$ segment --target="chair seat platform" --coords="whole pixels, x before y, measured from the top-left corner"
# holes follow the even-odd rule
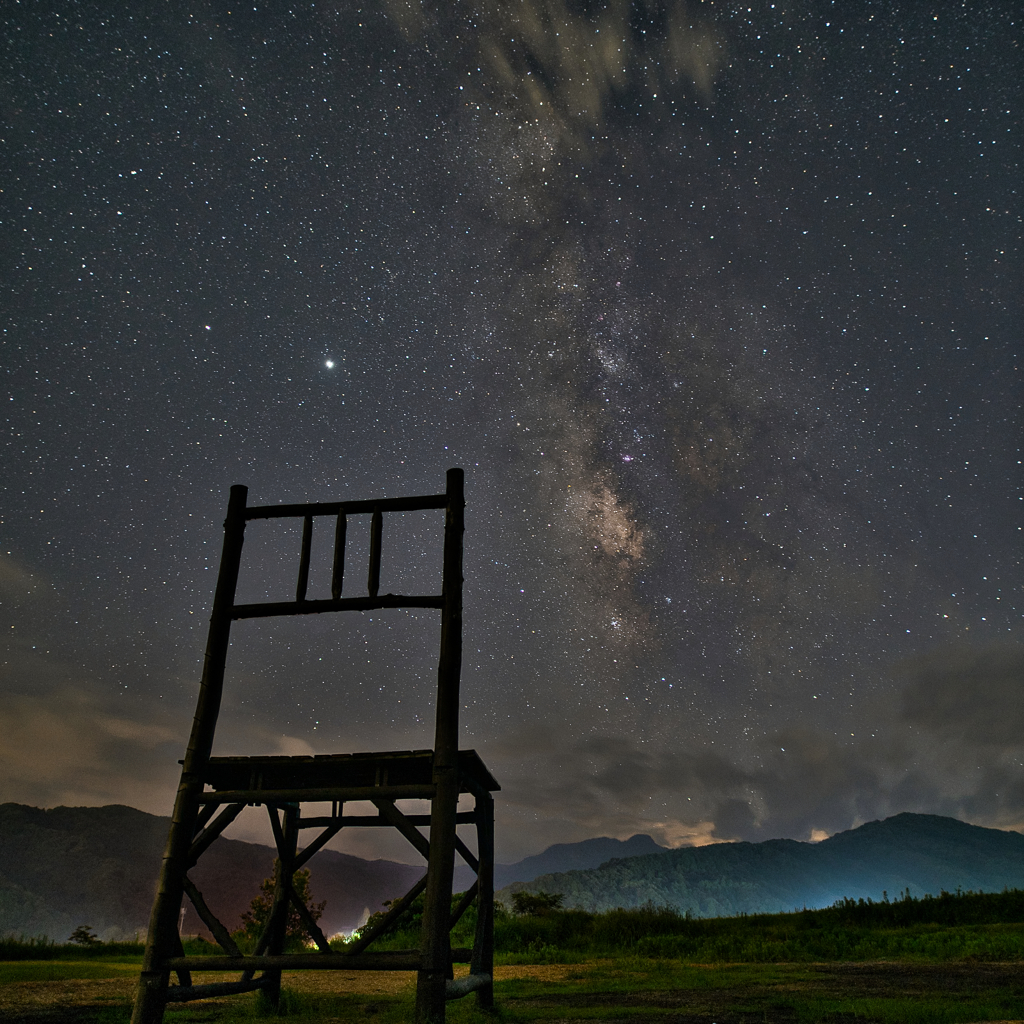
[[[433,750],[422,750],[290,756],[210,756],[202,780],[215,791],[270,791],[312,789],[339,789],[384,787],[429,786],[432,782]],[[484,790],[495,793],[500,787],[475,750],[459,750],[460,793]]]

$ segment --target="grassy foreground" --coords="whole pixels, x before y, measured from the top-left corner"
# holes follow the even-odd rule
[[[477,1009],[472,997],[448,1004],[451,1024],[592,1021],[680,1024],[753,1024],[868,1022],[891,1024],[1024,1021],[1024,892],[997,894],[944,894],[938,898],[877,903],[845,901],[827,910],[758,917],[698,920],[654,908],[595,914],[559,910],[533,917],[502,914],[495,925],[499,952],[495,974],[496,1011],[487,1015]],[[82,947],[0,940],[0,1020],[14,1024],[127,1024],[142,948],[133,944]],[[412,1020],[415,975],[396,972],[335,972],[286,973],[279,1011],[254,994],[168,1007],[167,1024],[226,1024],[285,1016],[297,1024],[319,1022],[391,1024]],[[395,946],[414,945],[415,919],[388,939]],[[211,972],[196,981],[224,980]],[[191,942],[196,953],[211,947]]]

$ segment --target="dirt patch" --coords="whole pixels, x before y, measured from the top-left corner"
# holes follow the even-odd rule
[[[48,1011],[61,1011],[66,1009],[124,1004],[133,998],[138,979],[133,975],[122,978],[81,980],[16,982],[0,987],[0,1017],[7,1021],[15,1011],[22,1013]]]

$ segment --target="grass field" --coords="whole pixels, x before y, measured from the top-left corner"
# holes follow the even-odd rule
[[[566,965],[498,965],[495,974],[496,1011],[487,1015],[476,1009],[471,997],[448,1005],[451,1024],[549,1021],[660,1022],[664,1024],[780,1024],[792,1022],[880,1022],[898,1024],[1021,1020],[1024,1016],[1024,963],[919,964],[892,962],[821,964],[688,964],[677,961],[624,958]],[[139,964],[75,961],[25,961],[0,974],[0,1018],[9,1024],[126,1024]],[[281,1012],[294,1023],[349,1022],[392,1024],[412,1020],[414,975],[394,972],[297,972],[285,975]],[[277,1016],[253,994],[168,1007],[166,1022],[228,1024]],[[221,980],[210,974],[197,980]]]
[[[902,900],[877,904],[848,901],[828,910],[759,917],[697,920],[655,908],[597,914],[561,910],[535,917],[504,915],[496,926],[495,1011],[485,1014],[477,1009],[472,996],[449,1004],[450,1024],[593,1021],[670,1024],[868,1024],[918,1024],[1024,1020],[1024,893],[946,895],[930,900]],[[142,948],[133,944],[82,947],[0,939],[0,1019],[7,1024],[127,1024]],[[283,1016],[296,1024],[356,1022],[390,1024],[412,1020],[415,976],[402,972],[286,972],[278,1010],[254,994],[168,1006],[167,1024],[231,1024]],[[415,921],[391,937],[393,943],[413,945]],[[194,974],[196,982],[225,980],[221,974]],[[214,951],[203,943],[187,943],[191,952]]]

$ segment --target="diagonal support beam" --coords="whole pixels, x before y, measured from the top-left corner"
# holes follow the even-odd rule
[[[198,814],[193,839],[197,838],[199,834],[206,826],[214,815],[215,810],[205,806]]]
[[[263,987],[265,983],[264,978],[252,980],[236,982],[213,983],[201,985],[186,985],[171,986],[167,989],[166,998],[167,1002],[184,1002],[192,1000],[210,998],[253,991]]]
[[[206,903],[201,893],[186,874],[183,881],[184,891],[192,903],[201,919],[207,926],[220,946],[231,956],[241,956],[242,954],[227,929],[212,912]]]
[[[229,824],[236,818],[246,805],[241,803],[237,803],[226,806],[213,822],[206,827],[194,840],[189,851],[187,863],[189,868],[193,867],[201,856],[212,844]]]
[[[477,857],[468,849],[463,841],[456,834],[455,839],[455,849],[461,855],[464,860],[471,868],[475,872],[479,875],[479,862]]]
[[[333,838],[341,831],[343,825],[340,821],[330,826],[296,856],[294,869],[298,870],[302,867]]]
[[[373,803],[378,809],[381,816],[387,823],[398,830],[429,862],[430,850],[430,843],[396,806],[393,801],[374,799]]]
[[[453,928],[476,898],[479,886],[479,883],[477,879],[463,895],[459,903],[451,915],[449,922],[449,931]]]
[[[305,904],[289,883],[289,897],[292,904],[296,909],[309,935],[315,942],[320,952],[326,953],[330,951],[329,941]]]
[[[279,857],[283,856],[284,844],[285,840],[277,807],[271,804],[266,805],[272,828]]]
[[[363,929],[358,940],[345,948],[346,955],[354,955],[361,952],[393,923],[396,919],[400,917],[425,888],[427,883],[427,877],[425,874],[409,891],[401,900],[394,904],[385,916],[372,929]]]
[[[192,985],[192,978],[190,970],[186,968],[176,971],[180,985]],[[184,957],[184,952],[180,933],[176,933],[174,943],[175,955],[179,957]]]

